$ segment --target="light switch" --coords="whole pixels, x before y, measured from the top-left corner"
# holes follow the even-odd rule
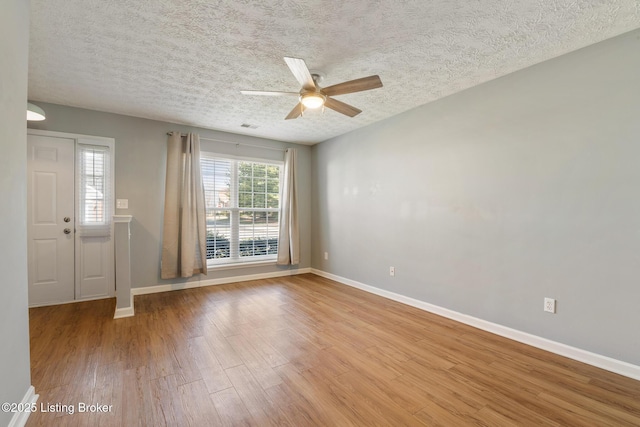
[[[119,209],[128,209],[128,199],[116,199],[116,208]]]

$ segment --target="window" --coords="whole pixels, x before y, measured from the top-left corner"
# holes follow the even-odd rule
[[[206,246],[207,258],[210,264],[227,264],[252,261],[275,259],[277,255],[279,226],[279,197],[281,173],[281,164],[261,162],[250,160],[222,158],[211,153],[201,152],[201,170],[205,193],[207,233]]]
[[[78,232],[84,236],[109,236],[111,224],[110,195],[110,186],[111,182],[110,173],[110,150],[108,146],[98,146],[83,144],[78,144],[76,149],[78,162],[77,172],[78,198]]]

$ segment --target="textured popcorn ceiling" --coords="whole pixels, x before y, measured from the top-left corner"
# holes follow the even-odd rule
[[[514,0],[510,1],[492,0],[262,0],[31,0],[31,19],[29,73],[29,99],[301,143],[320,142],[494,78],[640,27],[640,2],[636,0]],[[299,91],[299,86],[283,60],[284,55],[303,58],[309,67],[327,74],[323,86],[378,73],[385,87],[366,92],[335,97],[364,111],[353,119],[327,109],[324,114],[313,111],[296,120],[283,120],[298,99],[287,97],[261,97],[240,95],[240,90],[266,90]],[[242,128],[242,123],[259,126],[255,129]]]

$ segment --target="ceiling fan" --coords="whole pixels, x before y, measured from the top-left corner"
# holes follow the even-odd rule
[[[286,120],[293,119],[302,115],[307,108],[313,109],[323,106],[327,107],[352,118],[362,112],[362,111],[350,105],[332,98],[334,96],[375,89],[383,86],[381,81],[378,75],[371,76],[357,79],[322,88],[319,85],[321,78],[320,74],[312,74],[309,70],[304,60],[299,58],[283,57],[286,63],[293,74],[302,87],[299,92],[261,91],[241,91],[242,94],[249,95],[278,96],[285,96],[294,95],[299,97],[299,102],[284,119]]]

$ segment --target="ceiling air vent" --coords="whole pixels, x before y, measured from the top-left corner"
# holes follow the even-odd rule
[[[241,124],[241,127],[246,128],[252,129],[256,129],[259,127],[256,125],[252,125],[250,124],[245,123]]]

